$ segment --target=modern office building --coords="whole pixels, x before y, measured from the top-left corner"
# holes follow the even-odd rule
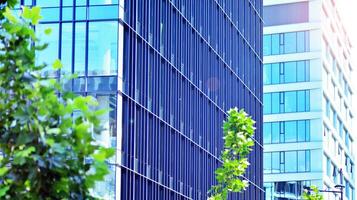
[[[351,105],[351,98],[353,89],[351,83],[351,73],[353,66],[351,59],[351,44],[340,18],[339,1],[335,0],[264,0],[264,7],[264,74],[264,176],[265,200],[285,200],[300,199],[304,186],[315,185],[324,190],[336,190],[335,185],[344,185],[344,199],[355,200],[355,159],[352,148],[355,142],[355,134],[352,129],[352,119],[354,115]],[[340,199],[339,194],[325,193],[325,199]]]
[[[49,43],[49,49],[38,54],[37,63],[51,62],[56,58],[60,58],[65,68],[55,72],[49,69],[44,72],[52,76],[62,77],[67,74],[76,73],[80,76],[74,80],[64,84],[66,88],[83,95],[91,95],[97,98],[101,108],[111,108],[110,112],[101,119],[106,130],[97,138],[105,145],[115,147],[117,151],[116,158],[111,161],[112,174],[107,177],[107,182],[99,185],[95,193],[106,199],[207,199],[207,191],[215,182],[214,170],[221,164],[219,157],[223,144],[221,127],[227,110],[232,107],[244,108],[256,121],[257,130],[254,138],[255,144],[253,152],[249,157],[251,164],[245,177],[251,184],[245,193],[231,195],[229,199],[263,199],[263,173],[262,122],[263,118],[262,101],[263,94],[262,71],[262,39],[263,23],[261,15],[263,6],[261,0],[233,1],[151,0],[24,0],[25,5],[35,4],[42,7],[43,20],[36,30],[42,41]],[[52,34],[48,36],[42,33],[47,28],[52,28]]]

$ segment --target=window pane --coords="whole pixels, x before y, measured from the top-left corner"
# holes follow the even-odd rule
[[[272,80],[272,84],[276,84],[280,83],[280,64],[278,63],[275,63],[271,64],[271,66]]]
[[[284,49],[284,53],[295,53],[296,51],[297,46],[296,45],[296,32],[291,32],[293,33],[285,33],[284,43],[285,47]]]
[[[296,142],[297,128],[296,121],[289,121],[285,122],[285,142]]]
[[[297,158],[296,151],[292,151],[290,152],[285,152],[285,172],[296,172],[297,170]]]
[[[272,125],[272,143],[279,143],[280,131],[280,129],[279,122],[273,122]]]
[[[118,0],[90,0],[90,5],[97,5],[112,4],[118,4]]]
[[[115,116],[116,110],[116,99],[115,95],[96,95],[96,98],[98,102],[98,107],[96,107],[97,110],[102,109],[108,109],[112,111],[106,113],[106,114],[99,116],[103,130],[101,131],[99,135],[95,135],[97,143],[98,142],[105,147],[115,147],[116,145],[116,118],[115,120],[116,114]]]
[[[298,112],[302,112],[306,111],[306,102],[305,91],[299,91],[297,92],[298,98]]]
[[[61,69],[61,74],[67,74],[72,72],[72,49],[73,51],[72,44],[72,23],[63,23],[62,26],[62,38],[61,55],[61,59],[63,66]]]
[[[275,55],[280,53],[280,45],[279,34],[273,34],[272,37],[272,44],[271,49],[272,47],[272,53],[270,54]]]
[[[47,42],[48,46],[45,50],[36,52],[36,63],[39,64],[47,63],[48,65],[44,70],[43,68],[43,73],[49,75],[54,75],[54,72],[51,65],[52,65],[54,61],[58,58],[59,40],[59,29],[58,24],[40,24],[36,26],[36,33],[39,38],[41,38],[41,44],[46,44]],[[43,32],[49,28],[52,30],[51,34],[47,35]]]
[[[271,69],[271,64],[265,64],[263,68],[264,70],[263,75],[264,73],[264,84],[266,85],[271,84],[271,71],[272,67]]]
[[[309,6],[308,2],[300,2],[296,3],[289,3],[276,5],[268,6],[264,6],[264,17],[265,26],[279,25],[286,24],[291,24],[307,22],[309,21]]]
[[[306,45],[305,36],[305,32],[297,32],[297,52],[305,52],[305,43]]]
[[[297,82],[301,82],[308,81],[307,76],[306,78],[306,73],[305,62],[307,61],[301,61],[297,62]]]
[[[305,151],[298,151],[298,172],[305,172],[306,170],[306,162]]]
[[[294,91],[290,92],[286,92],[285,95],[285,112],[296,112],[296,92]]]
[[[117,58],[117,34],[118,22],[92,22],[89,24],[88,49],[88,75],[103,75],[116,74]]]
[[[268,93],[263,95],[264,107],[264,114],[270,114],[271,112],[271,93]]]
[[[271,143],[271,130],[272,132],[271,127],[271,123],[264,123],[264,128],[263,126],[264,130],[263,132],[264,134],[264,143],[268,143],[267,144]]]
[[[273,152],[272,155],[272,173],[279,173],[280,171],[280,157],[279,152]]]
[[[263,48],[263,55],[270,55],[271,53],[271,37],[272,39],[271,35],[264,35]]]
[[[41,21],[41,22],[50,21],[59,21],[59,8],[43,8],[41,11],[41,16],[43,17]]]
[[[84,23],[76,23],[75,26],[75,64],[74,69],[75,67],[75,73],[77,73],[79,75],[84,75],[85,71],[85,59],[86,39],[86,24]]]
[[[307,141],[306,140],[306,122],[305,120],[302,120],[298,121],[298,141],[301,142]]]
[[[36,5],[40,6],[41,7],[59,7],[59,0],[36,0]]]
[[[305,101],[305,107],[306,105],[305,111],[310,111],[310,91],[308,90],[306,91],[305,92],[305,98],[306,96]]]
[[[271,106],[272,104],[271,113],[275,114],[280,112],[280,94],[278,93],[271,93],[272,95]]]
[[[89,19],[113,19],[118,18],[118,6],[90,6],[89,9]]]
[[[69,20],[73,20],[73,7],[63,7],[62,10],[62,20],[64,21]]]
[[[296,62],[287,62],[284,64],[285,68],[284,70],[285,74],[285,83],[289,83],[296,82],[296,72],[297,74],[296,66]]]
[[[264,173],[271,173],[271,166],[272,168],[271,164],[272,158],[271,153],[264,153]]]

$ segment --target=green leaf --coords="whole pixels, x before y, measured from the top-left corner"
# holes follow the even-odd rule
[[[35,147],[32,146],[23,150],[17,150],[16,154],[15,152],[13,163],[16,164],[20,165],[24,164],[26,159],[30,154],[36,150]]]
[[[112,149],[108,149],[101,147],[96,154],[93,155],[93,157],[96,161],[103,162],[110,157],[114,155],[115,151],[115,150],[111,148]]]
[[[56,59],[53,64],[54,65],[52,65],[54,70],[57,70],[62,68],[62,64],[60,60],[58,59]]]
[[[1,168],[0,169],[0,177],[4,176],[9,170],[9,168],[7,167],[3,167]]]
[[[18,23],[18,19],[14,16],[11,10],[7,7],[6,6],[5,12],[3,14],[5,18],[11,22],[11,23],[16,24]]]
[[[33,7],[31,9],[31,21],[33,25],[37,25],[40,19],[42,19],[42,16],[40,14],[41,8],[37,6]]]
[[[5,196],[7,192],[10,188],[11,187],[2,185],[1,187],[0,185],[0,197],[1,197]]]
[[[44,32],[46,35],[50,35],[52,33],[52,29],[50,28],[48,28],[44,30]]]
[[[29,19],[30,20],[32,16],[31,9],[30,11],[29,7],[25,6],[23,8],[22,17],[26,19]]]

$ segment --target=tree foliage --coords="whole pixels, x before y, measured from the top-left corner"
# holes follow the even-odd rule
[[[104,110],[93,111],[89,109],[97,105],[96,99],[89,97],[78,96],[62,90],[61,85],[57,80],[41,76],[41,71],[47,64],[35,65],[35,52],[43,50],[47,45],[41,44],[32,27],[36,25],[41,18],[39,7],[23,8],[21,14],[16,15],[11,11],[16,2],[12,0],[7,2],[0,1],[0,153],[0,199],[90,199],[94,198],[91,191],[97,181],[101,181],[109,171],[105,161],[114,154],[114,150],[100,146],[94,139],[93,134],[101,132],[99,115],[104,114]],[[57,59],[53,64],[54,71],[58,69],[63,65]],[[45,34],[50,34],[50,30],[46,30]]]
[[[224,138],[224,148],[221,154],[221,158],[223,162],[222,166],[215,170],[216,178],[218,184],[212,187],[209,195],[211,200],[223,200],[227,199],[228,193],[231,192],[240,192],[248,187],[248,181],[243,179],[244,174],[249,165],[248,158],[247,158],[252,149],[251,148],[254,144],[252,137],[254,135],[255,127],[254,128],[255,121],[250,118],[243,110],[238,111],[237,107],[228,111],[228,116],[223,125]]]
[[[311,190],[305,191],[304,192],[302,196],[303,199],[306,200],[323,200],[323,197],[319,192],[318,188],[315,186],[311,186]]]

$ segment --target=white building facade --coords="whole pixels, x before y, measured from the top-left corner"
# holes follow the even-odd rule
[[[352,105],[352,95],[354,90],[351,83],[353,66],[351,59],[351,44],[340,18],[337,0],[264,0],[264,19],[265,23],[264,34],[264,152],[264,184],[266,192],[265,197],[270,200],[284,200],[299,199],[304,186],[316,185],[322,190],[336,190],[335,185],[344,185],[344,199],[355,200],[355,157],[352,152],[355,139],[355,133],[352,129],[352,120],[354,116]],[[325,199],[340,199],[340,194],[326,193]]]

